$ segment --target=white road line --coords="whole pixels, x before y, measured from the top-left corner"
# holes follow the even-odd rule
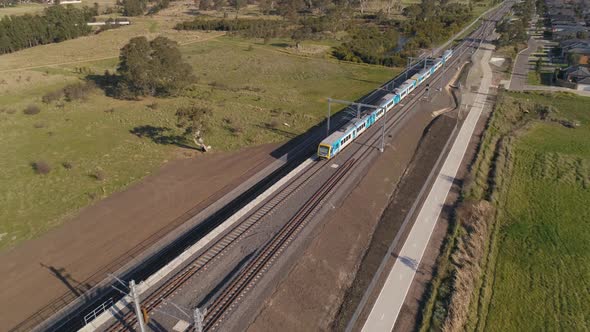
[[[457,137],[420,211],[416,221],[396,261],[393,266],[381,291],[362,329],[363,332],[390,332],[394,326],[413,280],[422,257],[446,199],[464,155],[476,125],[482,112],[484,103],[482,99],[486,98],[491,80],[491,71],[488,63],[491,56],[491,51],[485,50],[481,60],[483,68],[483,78],[474,104],[459,132]]]

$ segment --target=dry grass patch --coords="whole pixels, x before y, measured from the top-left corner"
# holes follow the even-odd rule
[[[62,64],[71,64],[104,59],[117,59],[120,50],[132,37],[146,36],[149,40],[161,35],[183,44],[214,38],[224,33],[210,33],[195,31],[177,31],[173,29],[175,22],[149,17],[132,18],[132,25],[124,26],[117,29],[108,30],[99,34],[86,36],[62,42],[34,47],[17,52],[0,56],[0,72]],[[155,22],[158,28],[154,31],[149,31]]]

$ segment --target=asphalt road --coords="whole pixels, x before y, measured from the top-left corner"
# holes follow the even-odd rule
[[[411,285],[435,225],[443,207],[477,123],[483,110],[491,82],[492,74],[489,62],[491,55],[491,45],[485,45],[474,56],[482,67],[483,74],[478,92],[471,104],[472,106],[444,163],[435,180],[434,184],[420,210],[414,225],[390,272],[380,293],[361,331],[374,332],[390,332],[394,326],[408,291]]]
[[[531,36],[528,40],[527,44],[527,48],[523,50],[517,55],[513,68],[511,75],[509,90],[521,91],[524,90],[527,84],[528,77],[528,73],[530,69],[529,58],[531,54],[535,52],[540,44],[535,38]]]

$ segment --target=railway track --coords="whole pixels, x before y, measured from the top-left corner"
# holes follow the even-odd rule
[[[359,148],[328,180],[304,205],[297,213],[281,230],[277,235],[268,242],[240,273],[221,293],[208,308],[203,327],[207,331],[212,331],[219,327],[223,320],[246,294],[250,290],[254,287],[256,283],[271,266],[278,256],[305,225],[307,220],[312,217],[313,213],[332,190],[357,161],[362,159],[371,150]],[[489,26],[484,26],[478,35],[452,64],[459,62],[462,56],[480,38],[486,36]],[[402,119],[398,119],[389,124],[389,130]],[[378,130],[372,137],[374,142],[378,141]],[[439,79],[441,79],[444,73],[440,74]],[[362,156],[356,156],[359,151]],[[404,114],[408,114],[407,110]]]
[[[329,178],[326,182],[271,239],[255,254],[237,276],[227,284],[209,306],[205,321],[206,330],[215,330],[244,296],[256,283],[315,213],[318,208],[354,165],[373,150],[365,145],[373,146],[380,141],[380,127],[364,134],[361,144],[351,145],[350,149],[356,148],[344,162]],[[260,208],[253,212],[225,235],[215,240],[212,245],[185,268],[143,300],[143,306],[149,313],[190,279],[207,270],[208,266],[245,237],[256,223],[276,209],[314,177],[326,163],[321,161],[315,163],[285,186],[270,200]],[[426,88],[422,86],[413,93],[415,97],[399,109],[394,108],[390,113],[394,114],[386,124],[387,132],[399,124],[410,112],[412,108],[422,97]],[[447,70],[459,63],[464,54],[476,44],[478,38],[486,37],[490,22],[484,22],[481,27],[474,31],[470,40],[464,40],[456,48],[458,54],[448,66]],[[114,324],[108,327],[106,331],[122,331],[137,323],[135,316],[130,310]],[[445,72],[440,72],[431,79],[431,85],[442,79]],[[375,100],[381,97],[377,94],[369,94],[368,98]],[[393,79],[384,85],[390,84],[397,79]]]

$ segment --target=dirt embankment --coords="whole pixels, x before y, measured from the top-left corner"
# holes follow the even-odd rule
[[[249,177],[274,159],[270,154],[276,147],[275,143],[245,150],[235,153],[214,153],[210,155],[172,161],[162,167],[159,171],[126,190],[115,194],[83,210],[72,220],[39,238],[25,242],[13,249],[0,253],[0,326],[9,329],[50,303],[63,296],[73,297],[81,294],[96,282],[128,261],[144,247],[154,242]]]

